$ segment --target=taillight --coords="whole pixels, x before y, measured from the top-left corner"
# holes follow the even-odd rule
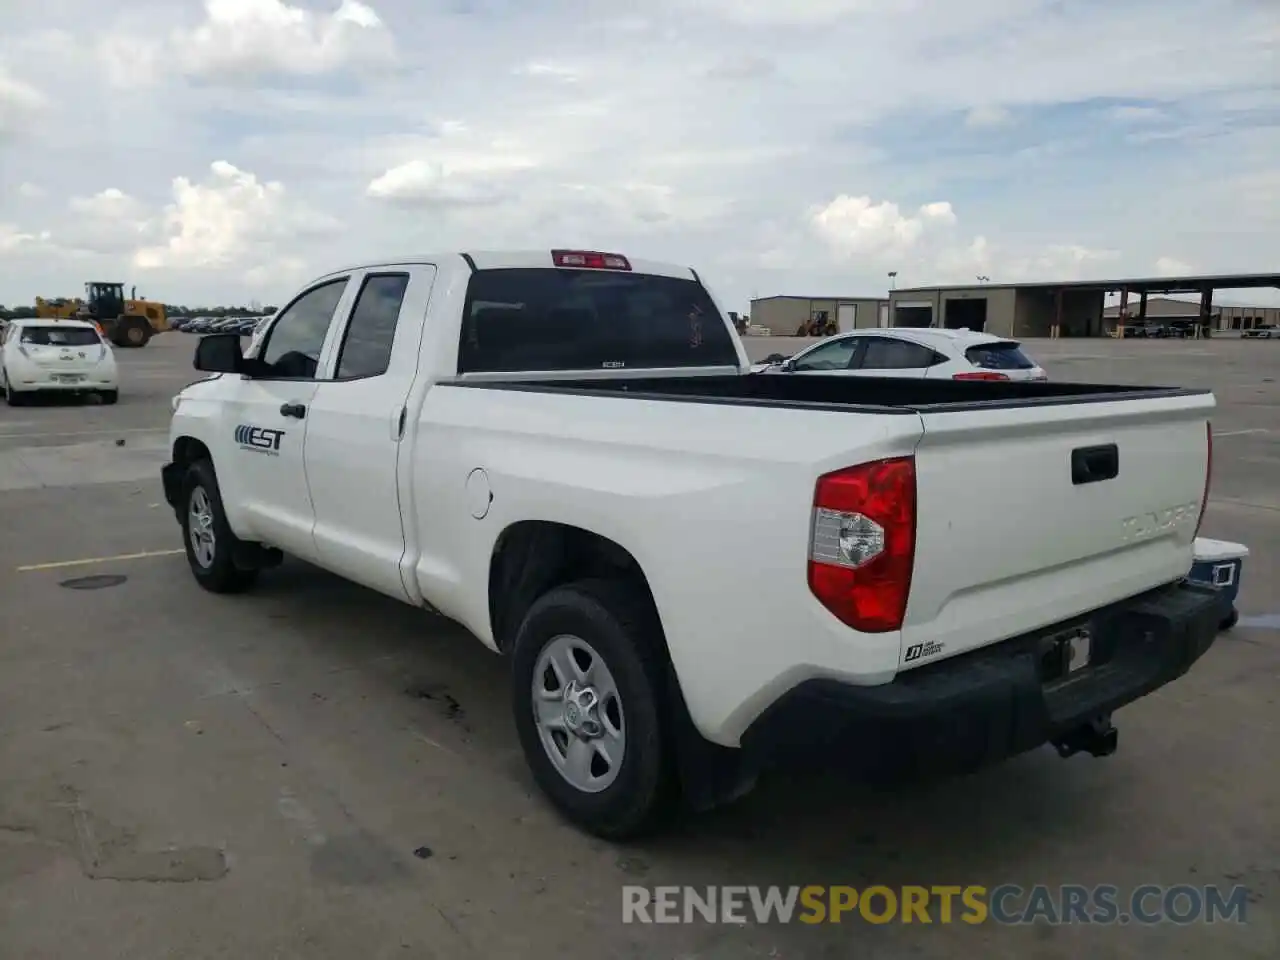
[[[554,264],[559,267],[575,267],[593,269],[604,269],[630,271],[631,267],[626,257],[618,254],[583,251],[553,250],[552,255]]]
[[[1007,375],[1001,373],[988,371],[981,372],[967,372],[954,374],[952,380],[1005,381],[1009,379]]]
[[[1210,491],[1213,460],[1213,444],[1211,423],[1206,422],[1206,431],[1207,453],[1204,487],[1200,509],[1195,530],[1195,536],[1198,536],[1205,514]]]
[[[914,561],[916,513],[916,475],[913,457],[883,460],[826,474],[818,479],[815,490],[808,581],[813,595],[841,621],[861,632],[876,633],[900,629],[904,619]]]

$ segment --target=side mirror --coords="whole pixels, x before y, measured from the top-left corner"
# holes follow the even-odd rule
[[[237,373],[244,372],[246,366],[244,360],[239,334],[215,334],[201,337],[196,348],[194,360],[194,368],[202,372],[219,373]]]

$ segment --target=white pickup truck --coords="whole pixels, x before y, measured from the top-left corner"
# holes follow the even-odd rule
[[[652,826],[678,796],[699,809],[739,796],[766,767],[816,759],[872,776],[964,771],[1052,742],[1062,754],[1113,752],[1112,711],[1180,676],[1212,643],[1225,612],[1217,592],[1185,583],[1209,485],[1212,394],[1193,390],[1057,383],[754,376],[735,332],[693,269],[599,253],[566,251],[437,255],[354,266],[316,279],[256,333],[247,350],[235,334],[203,337],[194,365],[209,374],[173,399],[172,459],[162,471],[196,581],[213,592],[242,591],[285,553],[459,622],[512,663],[515,727],[538,783],[570,820],[604,837],[626,837]]]

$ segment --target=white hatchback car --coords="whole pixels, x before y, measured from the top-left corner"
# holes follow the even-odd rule
[[[1019,341],[964,329],[920,328],[872,328],[852,331],[830,337],[786,359],[753,364],[752,372],[969,380],[1002,380],[1043,381],[1048,379],[1045,371],[1025,354]]]
[[[119,393],[118,370],[112,349],[93,323],[75,320],[20,319],[11,321],[5,329],[0,344],[0,386],[9,405],[16,406],[38,393],[97,394],[107,405],[117,402]]]

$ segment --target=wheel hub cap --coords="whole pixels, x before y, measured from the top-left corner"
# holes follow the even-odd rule
[[[583,740],[601,736],[602,726],[598,714],[600,698],[596,690],[590,686],[580,686],[575,682],[571,682],[566,687],[564,695],[564,718],[566,729]]]
[[[205,490],[198,486],[191,494],[188,515],[188,528],[192,549],[198,563],[206,568],[211,566],[215,557],[216,539],[214,531],[212,506]]]
[[[595,793],[605,789],[616,780],[626,753],[626,723],[618,685],[607,665],[596,650],[582,638],[563,635],[552,639],[538,657],[533,678],[533,717],[539,738],[555,768],[568,783],[584,793]]]

